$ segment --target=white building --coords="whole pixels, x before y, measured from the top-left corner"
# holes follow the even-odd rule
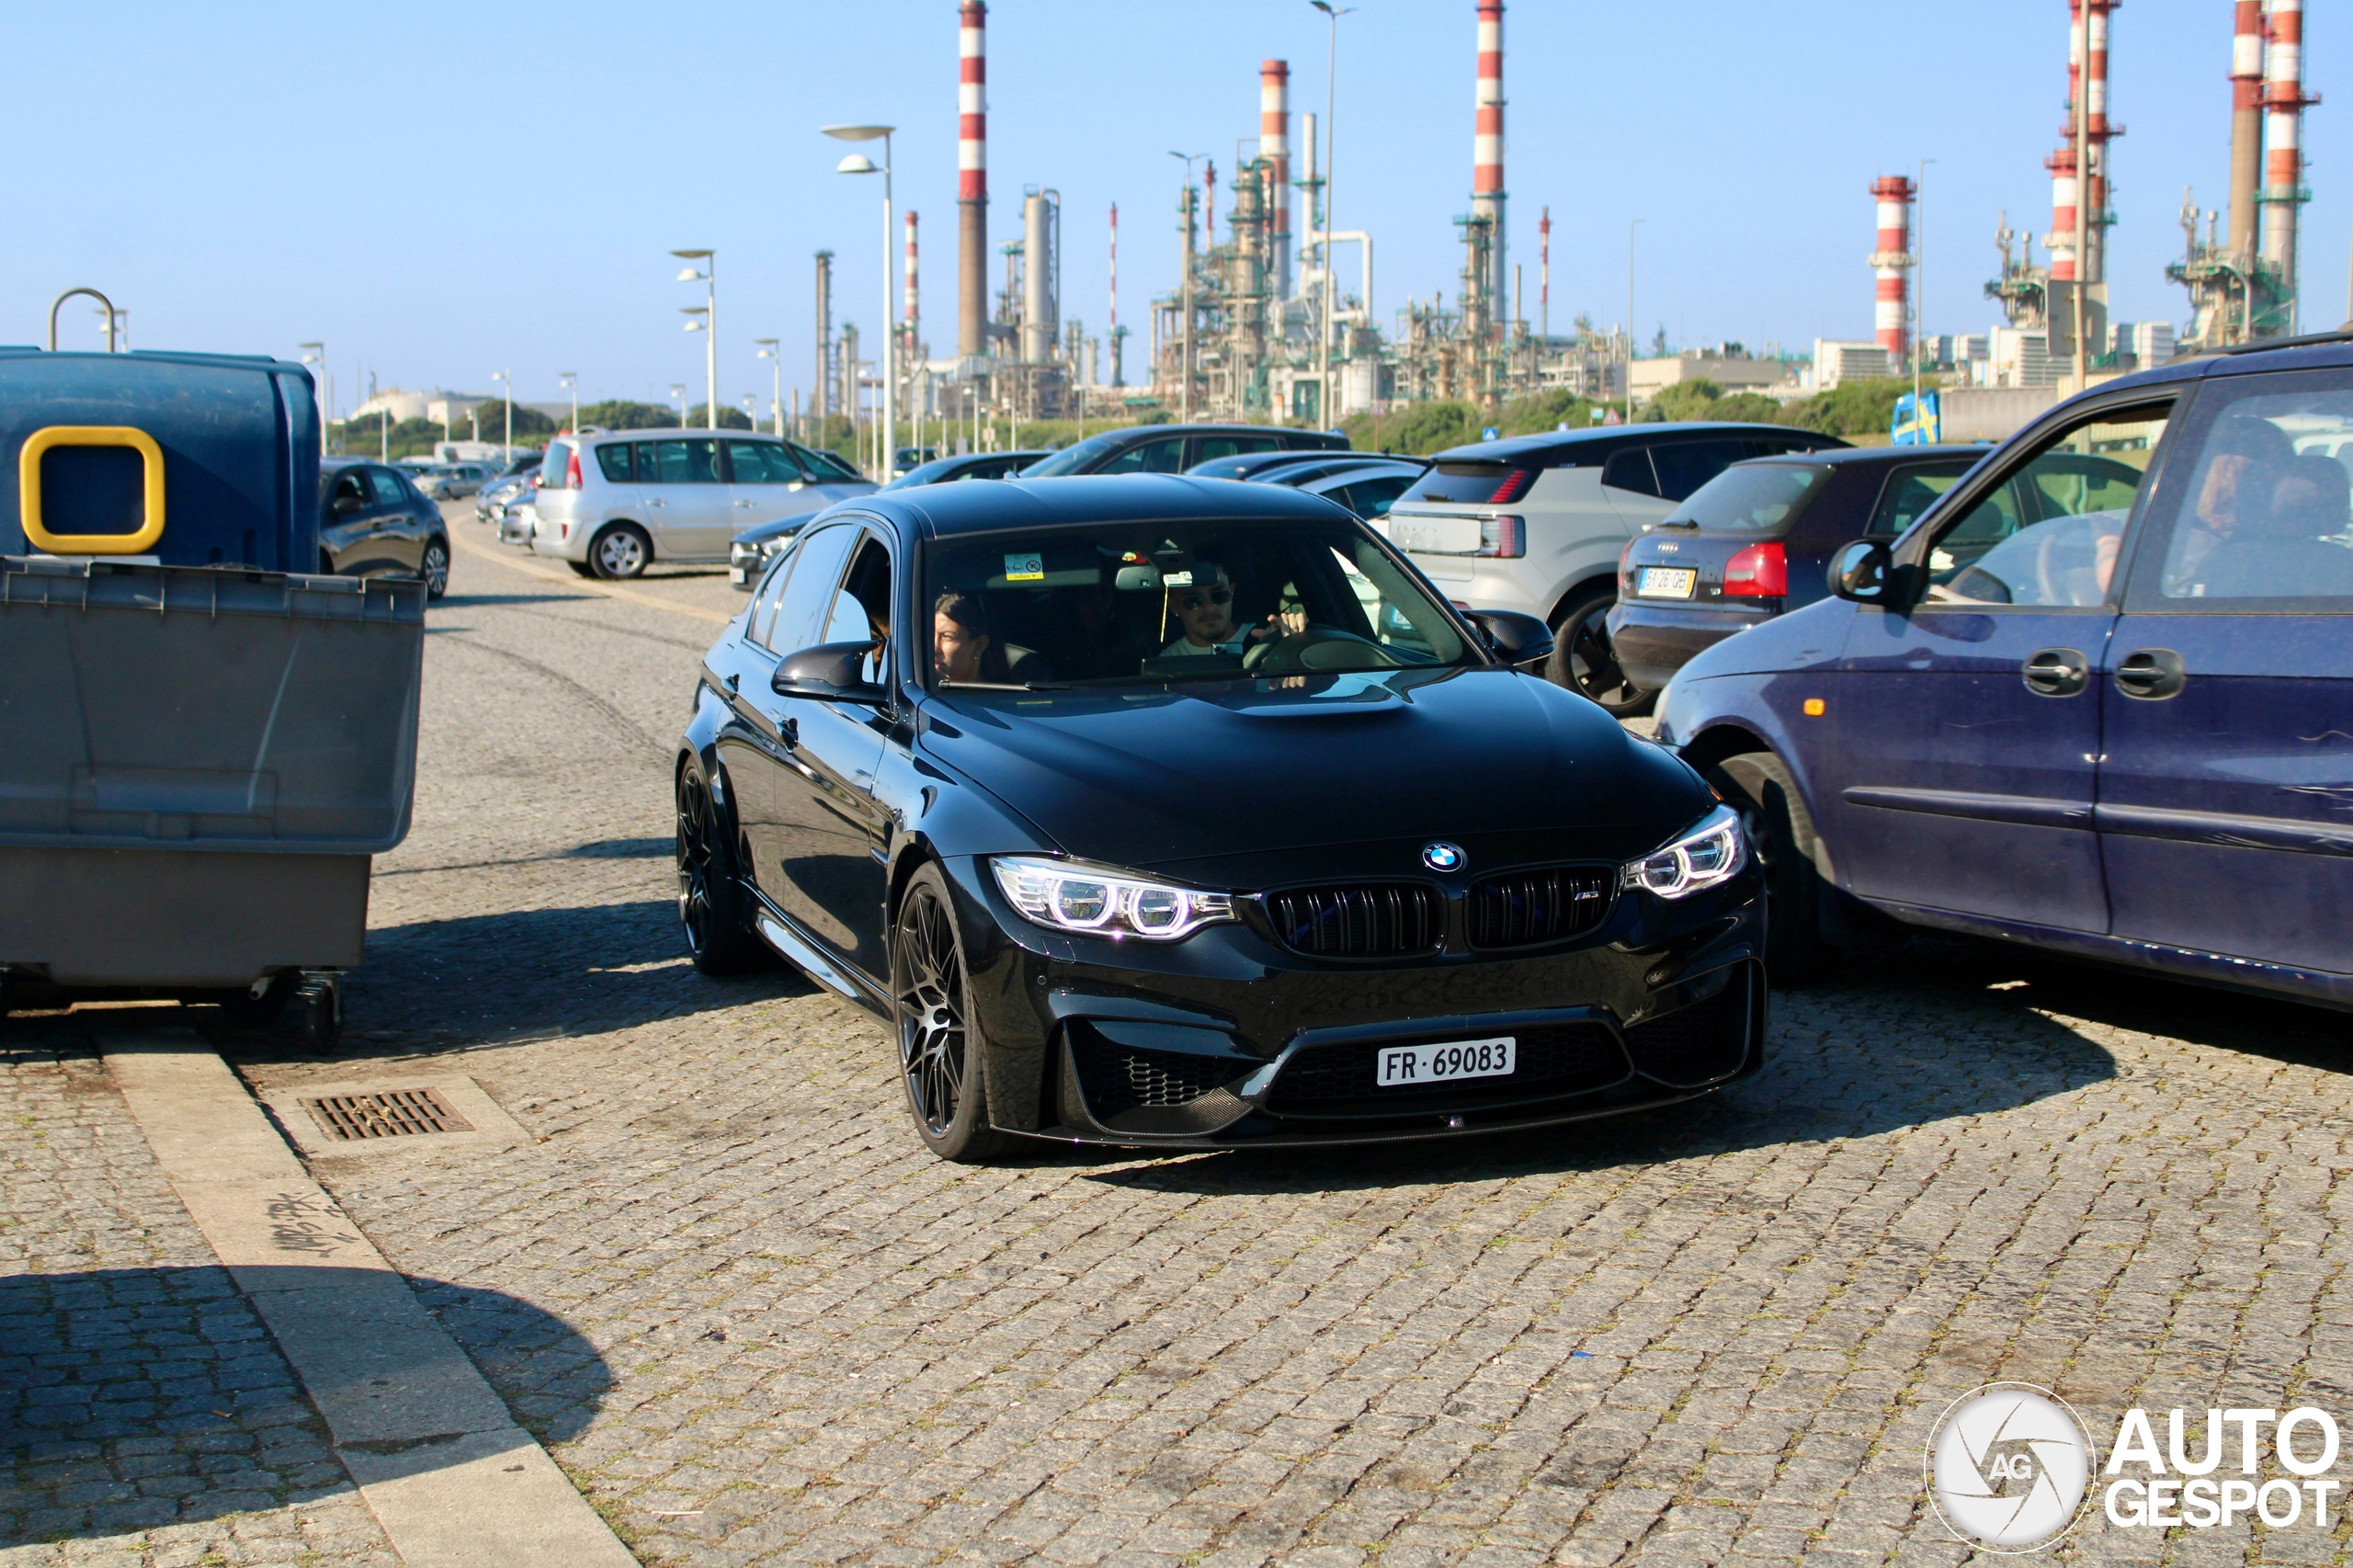
[[[1634,396],[1639,403],[1650,403],[1665,387],[1697,380],[1709,380],[1725,392],[1759,391],[1788,379],[1788,368],[1777,359],[1688,352],[1675,357],[1635,360],[1631,367]]]
[[[1897,373],[1897,355],[1873,341],[1815,339],[1810,374],[1802,375],[1801,382],[1814,392],[1827,391],[1847,381],[1892,377]]]
[[[2000,326],[1988,333],[1988,355],[1972,368],[1973,383],[1984,387],[2040,388],[2054,386],[2067,369],[2052,353],[2050,335],[2045,331]]]
[[[2174,358],[2177,351],[2176,332],[2171,323],[2118,323],[2114,329],[2111,352],[2132,355],[2136,368],[2143,369],[2162,364]]]

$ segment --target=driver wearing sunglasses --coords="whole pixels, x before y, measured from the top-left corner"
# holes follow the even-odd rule
[[[1230,576],[1220,563],[1198,559],[1192,567],[1190,585],[1170,585],[1169,604],[1184,632],[1162,649],[1162,656],[1181,655],[1241,654],[1257,642],[1305,629],[1305,614],[1294,610],[1245,632],[1237,628],[1233,617],[1233,586]]]

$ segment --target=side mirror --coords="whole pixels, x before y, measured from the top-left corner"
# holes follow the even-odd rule
[[[879,706],[888,701],[883,687],[864,677],[862,666],[879,645],[872,642],[847,642],[813,646],[786,657],[778,664],[771,680],[771,689],[779,695]]]
[[[363,504],[358,496],[347,494],[335,496],[332,504],[332,510],[337,514],[347,514],[360,511]]]
[[[1855,540],[1841,548],[1832,558],[1827,574],[1829,590],[1838,597],[1863,604],[1884,605],[1893,570],[1891,548],[1885,540]]]
[[[1518,668],[1529,668],[1550,658],[1555,644],[1550,630],[1541,619],[1523,613],[1498,609],[1468,609],[1464,614],[1482,631],[1491,649],[1507,664]]]

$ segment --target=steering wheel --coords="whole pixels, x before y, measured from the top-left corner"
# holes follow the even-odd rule
[[[1401,663],[1388,650],[1368,639],[1337,629],[1311,625],[1305,630],[1256,644],[1244,654],[1244,670],[1256,674],[1356,670],[1370,667],[1397,667]],[[1358,651],[1369,650],[1377,659],[1369,666]]]

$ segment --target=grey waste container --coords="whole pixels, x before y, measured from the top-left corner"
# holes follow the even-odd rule
[[[0,557],[0,972],[154,994],[237,991],[255,997],[307,976],[313,1033],[331,1037],[338,1006],[335,979],[361,958],[370,857],[400,843],[411,821],[424,625],[425,588],[416,583],[40,556]]]

